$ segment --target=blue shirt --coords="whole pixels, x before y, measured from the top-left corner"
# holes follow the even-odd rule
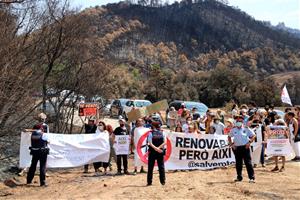
[[[242,146],[246,145],[249,141],[249,138],[252,138],[255,134],[251,129],[243,127],[241,128],[240,129],[235,127],[236,128],[233,128],[229,134],[230,137],[233,137],[234,145],[235,146]]]

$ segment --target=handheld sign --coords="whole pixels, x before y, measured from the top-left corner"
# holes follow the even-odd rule
[[[116,142],[113,147],[114,147],[116,155],[128,155],[129,153],[130,139],[129,135],[118,135],[114,137]]]
[[[154,114],[154,113],[169,109],[168,108],[168,105],[167,100],[164,100],[157,102],[146,107],[139,108],[133,109],[127,114],[128,118],[128,121],[131,122],[143,117]]]
[[[270,126],[270,130],[268,132],[267,147],[266,154],[269,156],[290,156],[293,152],[291,145],[288,138],[287,137],[288,133],[287,132],[287,127],[283,126]]]
[[[97,114],[97,112],[99,105],[98,103],[83,103],[79,104],[79,116],[96,116]]]

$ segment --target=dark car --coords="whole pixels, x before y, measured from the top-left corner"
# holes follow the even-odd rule
[[[113,101],[110,108],[110,115],[111,117],[115,117],[119,116],[123,114],[125,104],[130,100],[128,99],[117,99]]]
[[[206,112],[208,109],[208,107],[204,104],[199,102],[185,101],[181,101],[178,100],[174,101],[169,104],[169,108],[172,107],[173,107],[177,110],[179,110],[183,102],[185,105],[185,106],[188,110],[192,110],[193,107],[197,108],[197,112],[202,116],[204,116]]]

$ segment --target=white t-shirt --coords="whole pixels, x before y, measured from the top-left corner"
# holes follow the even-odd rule
[[[186,123],[182,125],[182,129],[184,133],[188,133],[189,131],[188,132],[189,127],[190,126]]]
[[[225,126],[222,122],[217,123],[219,124],[214,123],[213,126],[214,127],[216,131],[215,130],[215,134],[219,135],[223,135],[224,134],[224,130]]]

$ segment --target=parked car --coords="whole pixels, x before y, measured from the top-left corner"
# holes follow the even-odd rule
[[[176,100],[174,101],[169,104],[169,108],[172,107],[173,107],[177,110],[179,110],[183,102],[188,110],[193,110],[191,109],[195,107],[197,108],[197,112],[202,116],[205,115],[205,114],[208,109],[208,108],[205,104],[198,102],[186,101],[182,101]]]
[[[281,119],[284,119],[285,113],[283,111],[276,109],[274,110]]]
[[[72,106],[75,102],[75,106],[79,107],[77,106],[81,103],[85,103],[85,97],[81,95],[71,95],[67,98],[66,99],[64,103],[65,106]]]
[[[186,108],[191,111],[194,107],[197,108],[197,113],[201,114],[200,115],[200,116],[204,116],[206,113],[208,109],[208,108],[205,104],[198,102],[186,101],[174,100],[176,101],[172,101],[169,105],[169,109],[167,111],[167,115],[168,113],[170,108],[173,107],[174,107],[177,112],[180,108],[182,104],[183,103],[184,103]],[[167,119],[167,127],[169,127],[169,123]]]
[[[123,114],[123,110],[125,105],[129,100],[130,99],[116,99],[115,101],[114,99],[110,107],[110,116],[113,117],[119,116]]]
[[[140,108],[148,106],[152,104],[150,101],[146,100],[131,100],[127,101],[124,107],[123,114],[122,112],[123,116],[123,117],[127,118],[127,113],[128,113],[134,108]]]

